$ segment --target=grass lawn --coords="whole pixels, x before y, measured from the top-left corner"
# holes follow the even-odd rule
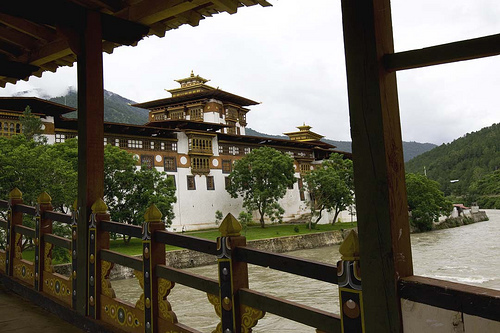
[[[242,230],[242,235],[246,236],[248,240],[254,240],[287,236],[308,234],[322,232],[352,228],[357,226],[356,222],[352,223],[337,223],[333,225],[327,224],[317,225],[315,229],[309,230],[306,224],[280,224],[268,225],[264,228],[261,228],[260,225],[250,226],[246,230]],[[110,249],[128,255],[137,255],[142,253],[142,240],[137,238],[132,238],[128,244],[124,243],[123,238],[119,238],[110,242]],[[192,236],[215,241],[220,234],[217,228],[207,230],[187,232],[184,234]],[[23,259],[34,261],[34,250],[27,250],[23,252]],[[166,251],[175,250],[181,248],[173,246],[166,245]],[[54,264],[61,263],[54,260]]]

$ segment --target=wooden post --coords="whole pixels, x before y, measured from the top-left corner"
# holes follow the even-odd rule
[[[89,220],[91,213],[91,205],[103,196],[104,180],[103,162],[104,150],[103,140],[104,136],[104,117],[102,53],[102,39],[101,16],[99,12],[88,11],[85,20],[85,26],[81,27],[81,31],[77,31],[76,39],[69,43],[74,46],[74,50],[77,54],[78,92],[78,166],[78,223],[77,234],[78,242],[77,257],[86,259],[88,251]],[[87,295],[87,260],[78,260],[77,279],[77,284],[76,308],[77,312],[83,315],[87,313],[87,306],[88,298],[80,295]]]
[[[410,240],[403,154],[396,80],[396,74],[385,71],[382,60],[384,55],[394,52],[393,45],[390,0],[342,0],[342,6],[344,37],[353,157],[355,190],[363,281],[363,299],[366,332],[402,332],[400,301],[397,291],[397,279],[413,275]]]
[[[241,306],[239,301],[238,292],[239,288],[248,288],[248,270],[247,263],[234,260],[232,250],[237,246],[246,246],[246,237],[240,235],[242,226],[232,214],[228,214],[222,222],[219,228],[221,235],[217,240],[217,251],[220,294],[221,314],[222,332],[227,333],[238,333],[242,331],[241,314]]]
[[[92,214],[90,220],[88,240],[89,240],[88,247],[89,254],[88,257],[88,284],[87,288],[88,292],[88,315],[95,319],[99,319],[100,315],[100,298],[102,287],[101,261],[100,254],[101,249],[109,249],[110,238],[109,237],[109,232],[102,231],[100,227],[100,221],[109,221],[110,216],[107,212],[108,208],[102,199],[98,199],[92,206]]]
[[[144,294],[145,333],[154,332],[158,332],[159,299],[158,284],[158,279],[155,274],[157,265],[166,264],[165,253],[165,244],[161,243],[155,242],[152,236],[156,230],[164,230],[165,226],[161,219],[162,215],[156,205],[152,204],[146,211],[144,216],[145,220],[142,229],[143,259]]]
[[[337,271],[339,291],[339,298],[341,321],[342,332],[351,333],[360,333],[365,332],[364,321],[363,300],[362,296],[361,279],[359,256],[359,245],[357,233],[353,229],[340,246],[339,251],[342,255],[341,260],[337,262]]]
[[[38,196],[37,201],[35,220],[35,259],[34,270],[35,268],[35,277],[34,286],[36,290],[41,291],[43,286],[44,263],[45,265],[44,257],[46,245],[43,239],[43,235],[47,233],[52,233],[52,220],[43,217],[45,211],[52,211],[53,207],[51,204],[51,197],[47,192],[43,192]]]
[[[6,264],[5,271],[8,276],[13,276],[13,264],[15,255],[15,251],[16,243],[15,245],[16,234],[14,229],[15,225],[22,225],[22,220],[23,216],[22,212],[14,212],[14,206],[23,203],[22,192],[18,188],[14,188],[9,194],[8,207],[7,231],[6,254]]]

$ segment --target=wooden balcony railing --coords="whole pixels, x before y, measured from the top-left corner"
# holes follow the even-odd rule
[[[214,307],[214,311],[222,319],[214,332],[249,332],[266,313],[271,313],[315,328],[317,332],[363,332],[363,310],[361,306],[361,284],[359,270],[359,248],[356,234],[352,232],[340,248],[343,258],[337,266],[258,250],[246,247],[246,238],[240,235],[241,224],[229,213],[220,226],[221,235],[216,242],[166,231],[159,210],[153,205],[147,209],[142,227],[110,221],[105,204],[101,199],[93,205],[89,229],[88,254],[80,255],[76,252],[76,217],[51,211],[50,196],[46,193],[40,194],[36,207],[23,205],[21,191],[13,190],[8,201],[0,200],[0,210],[7,210],[8,220],[0,219],[0,228],[5,229],[6,244],[5,249],[0,251],[0,277],[21,285],[39,298],[46,298],[70,309],[76,305],[76,260],[86,260],[88,264],[87,295],[81,296],[87,298],[87,316],[98,322],[128,332],[199,332],[187,323],[179,323],[177,317],[168,300],[168,296],[176,283],[207,293],[207,300],[185,300],[191,302],[209,301]],[[342,311],[340,315],[324,311],[250,289],[248,285],[248,264],[253,264],[334,284],[339,284],[339,296]],[[400,280],[399,290],[401,297],[446,309],[455,309],[460,306],[460,311],[492,320],[499,320],[500,298],[494,291],[487,293],[468,288],[451,289],[436,280],[417,277]],[[165,265],[165,248],[167,244],[217,256],[219,281]],[[133,269],[143,293],[134,305],[117,298],[109,279],[110,272],[115,264]],[[142,258],[132,257],[109,249],[109,232],[142,239]],[[72,269],[69,277],[54,273],[52,267],[52,250],[54,245],[71,251]],[[23,237],[33,239],[35,246],[35,260],[31,261],[22,258],[21,243]],[[70,239],[52,234],[53,221],[71,225],[73,235]],[[35,229],[22,225],[23,214],[35,216]],[[351,309],[358,306],[357,315],[343,313],[346,303]]]

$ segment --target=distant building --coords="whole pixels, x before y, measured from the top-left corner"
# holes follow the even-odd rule
[[[311,127],[305,125],[297,127],[300,131],[285,133],[290,139],[275,139],[245,135],[246,117],[250,106],[258,104],[254,101],[207,85],[208,80],[192,73],[188,78],[175,80],[180,84],[179,88],[167,90],[173,95],[168,98],[136,104],[134,106],[149,110],[149,122],[143,126],[105,122],[104,143],[118,146],[134,154],[142,167],[154,167],[172,177],[176,186],[177,202],[174,206],[175,219],[171,228],[175,230],[190,230],[214,226],[215,212],[219,210],[226,214],[230,212],[237,216],[242,209],[242,199],[231,199],[225,189],[234,161],[262,146],[270,146],[294,158],[295,177],[299,180],[288,191],[280,203],[285,210],[284,219],[290,219],[309,212],[306,204],[307,194],[302,190],[303,186],[302,176],[311,170],[334,151],[335,146],[320,141],[322,136],[311,131]],[[77,123],[75,119],[67,119],[62,115],[75,109],[36,98],[0,98],[0,123],[2,127],[1,135],[11,135],[22,132],[19,121],[19,116],[27,105],[31,106],[33,112],[41,117],[49,143],[57,143],[77,136]]]

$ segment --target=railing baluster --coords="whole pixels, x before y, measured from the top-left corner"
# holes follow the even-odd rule
[[[42,236],[47,233],[52,234],[52,220],[43,217],[45,211],[52,211],[53,207],[51,204],[52,199],[46,191],[38,195],[35,218],[35,267],[34,265],[35,273],[34,287],[38,291],[42,291],[43,285],[43,278],[45,261],[44,256],[46,244]]]
[[[229,333],[250,332],[252,327],[244,327],[242,320],[242,314],[247,312],[247,308],[240,303],[238,292],[240,288],[248,288],[248,268],[246,262],[238,261],[234,258],[233,249],[238,246],[242,247],[246,245],[246,237],[241,236],[240,232],[242,227],[233,215],[228,214],[222,222],[219,228],[221,235],[217,240],[217,253],[219,277],[220,299],[219,298],[221,316],[222,332]],[[255,320],[245,321],[253,327],[257,322],[257,320],[263,317],[264,313],[259,311],[258,316]]]
[[[101,307],[100,302],[100,298],[102,286],[101,275],[101,266],[100,249],[109,249],[109,245],[110,241],[108,232],[100,230],[100,222],[109,220],[110,216],[107,212],[108,208],[102,199],[99,199],[91,206],[92,212],[90,219],[89,234],[88,261],[88,279],[87,283],[88,297],[88,315],[95,319],[99,319]]]
[[[15,225],[22,225],[23,212],[15,212],[13,208],[16,204],[23,204],[22,193],[18,188],[14,188],[9,194],[8,207],[7,233],[6,254],[6,265],[5,270],[7,275],[12,276],[13,274],[13,267],[15,254],[16,242],[16,234],[14,230]],[[22,237],[21,239],[18,241],[22,241]]]
[[[359,243],[357,234],[353,229],[340,246],[339,251],[342,255],[341,260],[337,264],[337,269],[339,293],[339,297],[340,309],[342,332],[356,333],[360,333],[364,332],[364,313],[362,304],[362,297],[361,280],[359,256]]]
[[[154,271],[158,265],[164,265],[166,261],[165,256],[165,244],[154,241],[152,234],[157,230],[164,230],[165,226],[161,219],[162,215],[156,205],[152,204],[146,211],[144,216],[145,220],[142,231],[143,259],[144,294],[145,333],[158,332],[159,298],[158,285],[159,287],[158,278],[155,276]]]

